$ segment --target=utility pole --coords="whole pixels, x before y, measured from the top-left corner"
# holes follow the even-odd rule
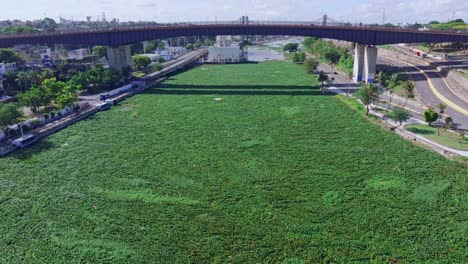
[[[384,7],[383,9],[382,24],[383,26],[385,24],[386,20],[386,10]]]

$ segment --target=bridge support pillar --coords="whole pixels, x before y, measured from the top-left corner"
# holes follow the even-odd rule
[[[125,46],[112,47],[108,47],[107,50],[108,59],[109,67],[117,70],[121,71],[125,68],[134,66],[133,65],[133,64],[130,47],[129,45],[123,45]]]
[[[354,64],[353,69],[353,81],[356,83],[361,82],[363,79],[364,58],[365,49],[365,45],[359,44],[356,43],[355,48]]]
[[[376,68],[377,58],[377,48],[373,46],[367,46],[365,50],[364,61],[364,74],[363,78],[366,83],[373,83],[375,79]]]
[[[368,46],[360,44],[356,44],[353,71],[353,81],[357,83],[363,81],[367,83],[373,83],[375,78],[376,67],[377,57],[377,48],[373,46]]]

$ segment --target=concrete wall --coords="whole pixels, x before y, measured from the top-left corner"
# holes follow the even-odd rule
[[[452,88],[461,96],[465,97],[463,98],[468,98],[468,78],[466,78],[461,74],[455,71],[451,70],[450,69],[447,73],[447,79],[451,87]]]

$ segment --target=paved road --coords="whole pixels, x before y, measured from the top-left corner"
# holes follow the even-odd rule
[[[401,56],[398,60],[393,58],[380,56],[378,58],[378,64],[384,67],[388,66],[398,68],[405,74],[415,81],[417,99],[426,106],[436,107],[436,105],[442,103],[447,105],[446,114],[452,117],[456,123],[460,124],[461,128],[468,129],[468,101],[456,94],[450,87],[442,76],[430,67],[426,66],[416,65],[406,62]]]

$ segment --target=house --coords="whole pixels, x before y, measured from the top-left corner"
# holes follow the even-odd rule
[[[0,77],[9,72],[13,72],[13,74],[16,70],[16,63],[0,63]]]

